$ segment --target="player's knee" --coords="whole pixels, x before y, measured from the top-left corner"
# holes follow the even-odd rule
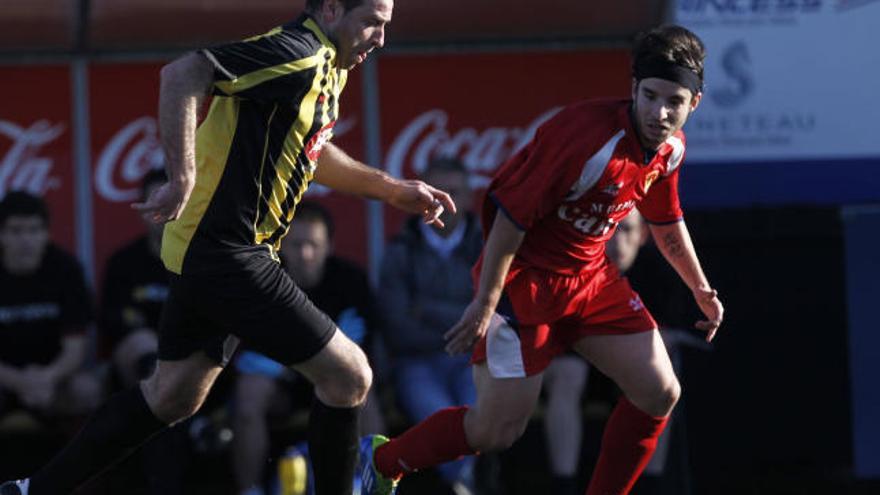
[[[484,424],[476,427],[473,432],[468,432],[468,442],[473,449],[482,452],[495,452],[505,450],[509,448],[521,437],[525,430],[528,421],[517,418],[515,419],[506,419],[493,421],[489,424]]]
[[[646,405],[646,412],[654,416],[666,416],[671,413],[681,396],[682,391],[681,386],[678,380],[673,381],[658,389],[653,395]]]
[[[364,403],[372,383],[373,374],[365,359],[362,363],[348,368],[344,374],[340,374],[329,377],[320,383],[315,383],[317,396],[326,404],[334,407],[355,407]]]
[[[175,381],[160,382],[154,376],[144,382],[142,388],[147,402],[152,411],[157,418],[169,425],[179,422],[195,414],[203,403],[203,397],[189,388]]]

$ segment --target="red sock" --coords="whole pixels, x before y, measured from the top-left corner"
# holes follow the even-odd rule
[[[667,422],[667,417],[653,417],[637,408],[624,397],[621,397],[606,425],[603,437],[601,451],[586,495],[627,495],[649,461],[656,448],[657,441]]]
[[[397,478],[405,473],[455,460],[465,455],[477,453],[467,445],[464,427],[464,417],[468,407],[454,407],[440,410],[394,439],[378,448],[375,453],[375,466],[382,475],[391,478]]]

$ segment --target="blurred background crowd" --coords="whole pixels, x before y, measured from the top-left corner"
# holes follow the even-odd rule
[[[628,48],[637,31],[674,21],[694,30],[707,43],[706,99],[687,126],[688,153],[680,179],[686,218],[708,274],[726,302],[726,322],[711,346],[692,327],[699,316],[687,289],[664,263],[637,214],[622,222],[608,250],[656,317],[685,392],[636,494],[805,494],[880,493],[880,337],[872,308],[880,295],[880,144],[876,124],[880,111],[880,54],[875,50],[880,3],[872,0],[660,1],[399,1],[383,49],[350,75],[336,132],[337,142],[356,157],[400,177],[419,177],[451,193],[461,209],[440,231],[374,203],[311,188],[282,247],[282,258],[299,287],[369,354],[376,378],[362,424],[364,432],[398,433],[442,406],[472,402],[474,393],[466,358],[445,355],[442,337],[472,297],[470,270],[481,249],[482,233],[473,213],[492,172],[532,136],[537,126],[565,104],[591,97],[627,97],[631,91]],[[298,15],[304,1],[6,0],[0,13],[0,394],[0,480],[27,474],[51,456],[105,396],[148,375],[155,364],[156,327],[168,283],[158,255],[162,229],[147,225],[128,207],[164,180],[156,119],[159,67],[186,50],[258,34]],[[305,429],[311,392],[304,380],[262,355],[240,352],[201,413],[160,436],[83,493],[292,494],[304,450]],[[560,479],[575,479],[584,487],[617,392],[608,380],[576,356],[561,356],[548,371],[541,405],[523,438],[507,453],[449,464],[404,480],[400,494],[549,494]]]

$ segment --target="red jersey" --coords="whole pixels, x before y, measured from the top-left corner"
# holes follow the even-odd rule
[[[579,274],[589,270],[599,270],[605,263],[604,247],[618,223],[636,206],[650,223],[673,223],[683,218],[678,196],[678,171],[684,157],[685,139],[681,130],[668,139],[648,161],[630,117],[631,100],[592,100],[578,103],[565,108],[540,127],[532,141],[504,164],[495,175],[488,189],[482,212],[484,232],[489,232],[498,208],[502,209],[513,222],[527,232],[514,263],[564,274]]]

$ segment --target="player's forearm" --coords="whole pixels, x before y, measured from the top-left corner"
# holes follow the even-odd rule
[[[385,200],[391,196],[396,180],[384,172],[355,160],[342,150],[328,142],[324,147],[318,160],[318,164],[315,174],[315,180],[319,183],[337,191],[357,195],[371,199]]]
[[[212,80],[212,69],[209,62],[198,54],[190,53],[163,67],[161,73],[159,112],[160,136],[166,160],[166,169],[169,181],[174,184],[189,187],[194,183],[196,171],[195,158],[195,134],[198,110],[207,94]]]
[[[496,308],[504,287],[504,283],[513,260],[525,236],[525,232],[521,230],[502,212],[498,212],[491,229],[485,245],[476,300],[492,310]]]
[[[666,225],[650,225],[651,232],[660,251],[686,284],[692,291],[701,288],[709,288],[710,286],[699,261],[685,222],[682,221]]]

